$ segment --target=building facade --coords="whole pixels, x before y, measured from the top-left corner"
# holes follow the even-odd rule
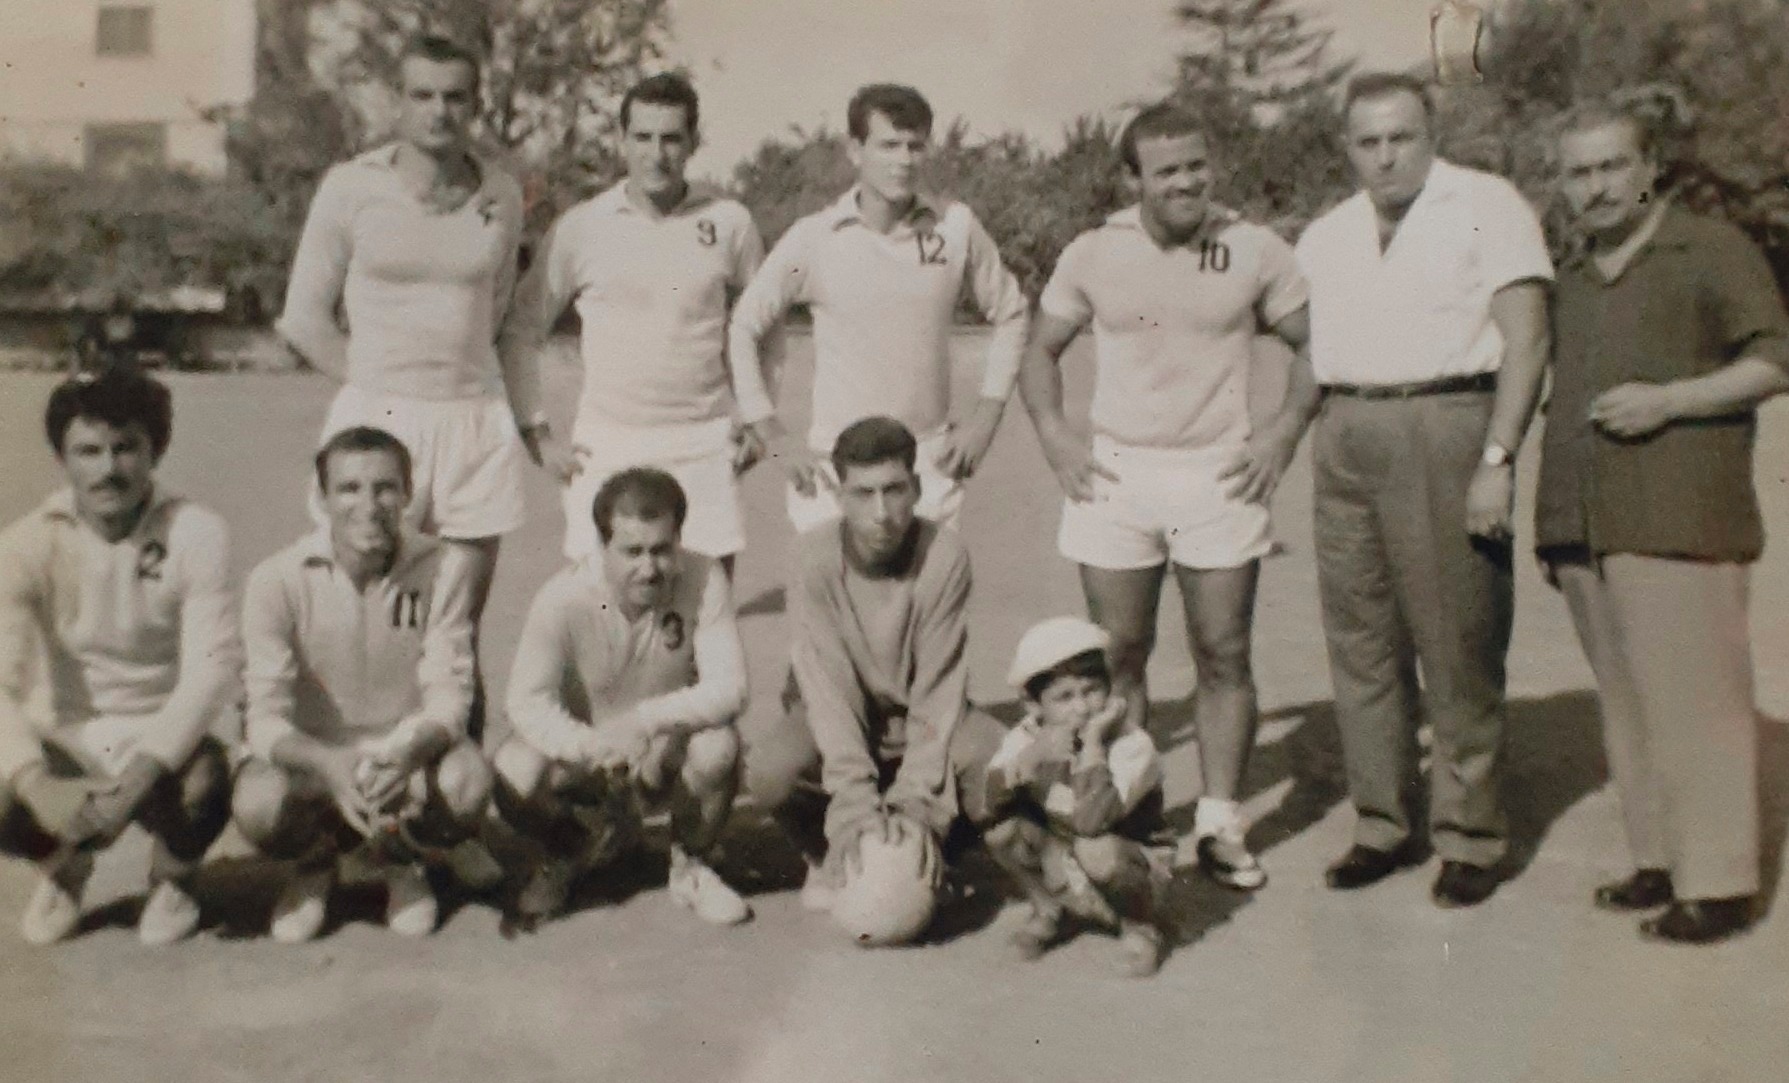
[[[227,167],[224,127],[204,116],[213,107],[245,104],[253,94],[256,45],[254,0],[0,0],[0,158],[57,161],[99,170],[122,169],[139,162],[182,166],[206,173],[222,173]]]

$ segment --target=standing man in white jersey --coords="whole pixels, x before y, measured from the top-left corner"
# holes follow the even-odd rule
[[[747,920],[751,910],[708,864],[732,806],[738,783],[740,741],[734,723],[747,701],[746,669],[728,578],[716,560],[682,548],[678,537],[688,511],[687,497],[671,474],[638,466],[615,474],[598,490],[590,513],[602,548],[567,567],[541,587],[526,621],[509,683],[508,710],[515,733],[496,755],[499,806],[510,824],[540,842],[546,852],[517,901],[525,921],[547,919],[562,910],[576,876],[616,854],[636,832],[642,804],[671,808],[670,895],[709,924],[730,925]]]
[[[388,925],[404,935],[425,935],[434,929],[438,908],[421,866],[424,858],[463,844],[477,831],[489,798],[491,771],[467,732],[473,689],[472,576],[465,550],[404,527],[403,513],[411,491],[409,456],[403,444],[384,430],[354,426],[330,437],[314,462],[329,524],[262,562],[250,576],[244,602],[248,743],[253,757],[240,770],[234,800],[235,820],[244,837],[270,856],[297,860],[297,872],[275,905],[271,933],[281,942],[302,942],[321,932],[341,850],[365,845],[389,887]]]
[[[1422,83],[1404,75],[1368,74],[1352,81],[1343,104],[1344,148],[1363,189],[1311,223],[1295,248],[1311,287],[1312,368],[1324,394],[1313,437],[1313,530],[1323,618],[1349,790],[1358,815],[1353,846],[1325,874],[1332,890],[1361,889],[1420,859],[1422,842],[1415,822],[1419,715],[1426,713],[1433,735],[1428,804],[1429,834],[1443,863],[1431,894],[1440,907],[1476,906],[1496,891],[1509,839],[1501,796],[1506,662],[1514,608],[1512,559],[1513,461],[1535,405],[1549,350],[1548,290],[1553,272],[1538,217],[1509,181],[1436,158],[1433,110]]]
[[[1253,891],[1267,876],[1248,849],[1238,800],[1258,719],[1250,643],[1260,560],[1271,548],[1268,501],[1294,450],[1317,397],[1302,352],[1308,337],[1305,285],[1289,245],[1272,232],[1209,202],[1213,166],[1198,118],[1180,107],[1162,103],[1141,112],[1122,134],[1122,156],[1142,198],[1075,240],[1063,253],[1040,302],[1041,315],[1021,373],[1021,391],[1045,452],[1066,493],[1059,541],[1061,553],[1078,563],[1090,613],[1110,634],[1114,694],[1125,696],[1134,725],[1143,725],[1146,705],[1145,676],[1166,569],[1171,565],[1180,590],[1197,673],[1194,717],[1205,784],[1195,812],[1196,851],[1203,870],[1227,886]],[[1269,330],[1298,353],[1282,409],[1258,432],[1248,414],[1248,386],[1255,336]],[[1062,412],[1061,354],[1090,323],[1096,338],[1092,447],[1070,430]]]
[[[544,458],[564,486],[565,555],[574,562],[597,550],[590,512],[592,498],[605,479],[632,465],[654,465],[672,473],[689,497],[684,543],[692,551],[720,559],[729,571],[745,540],[736,476],[752,459],[735,427],[724,343],[728,310],[764,259],[763,241],[743,204],[689,186],[684,169],[699,143],[699,100],[693,87],[681,75],[661,74],[644,79],[624,94],[619,111],[626,180],[566,211],[555,224],[518,290],[515,313],[505,327],[499,349],[511,368],[532,367],[544,340],[569,303],[579,313],[584,379],[569,451],[549,442]]]
[[[532,356],[514,356],[501,366],[495,343],[514,287],[523,208],[520,184],[471,150],[469,128],[478,108],[479,68],[475,55],[441,38],[421,37],[408,44],[399,57],[398,139],[331,169],[316,192],[295,258],[278,331],[311,364],[344,383],[328,413],[321,439],[355,425],[376,425],[403,440],[414,461],[416,482],[408,514],[413,525],[464,547],[471,560],[475,629],[488,594],[502,536],[523,522],[524,453],[536,456],[545,428]]]
[[[215,513],[156,488],[151,475],[171,439],[171,399],[167,388],[140,373],[113,371],[97,378],[77,376],[54,389],[45,412],[45,430],[69,484],[0,535],[0,851],[36,862],[41,878],[24,911],[20,932],[31,943],[46,944],[73,934],[81,918],[81,896],[95,859],[134,820],[153,836],[149,893],[137,927],[144,943],[165,944],[190,935],[201,919],[189,880],[228,820],[229,767],[220,739],[233,740],[240,720],[233,713],[240,654],[228,573],[227,531]]]
[[[824,462],[840,432],[864,416],[893,416],[919,437],[920,515],[955,528],[962,505],[962,481],[974,473],[990,445],[1019,370],[1029,306],[988,233],[965,204],[920,195],[916,185],[931,133],[932,113],[927,101],[909,86],[873,85],[860,89],[848,106],[849,151],[858,182],[833,205],[796,222],[777,244],[735,308],[728,339],[730,365],[741,416],[758,440],[785,460],[790,471],[789,515],[799,532],[838,518],[837,482]],[[807,442],[788,439],[775,414],[776,372],[767,372],[759,345],[797,302],[812,306],[815,358],[812,418]],[[979,400],[966,419],[952,420],[950,338],[957,306],[967,288],[993,327]]]

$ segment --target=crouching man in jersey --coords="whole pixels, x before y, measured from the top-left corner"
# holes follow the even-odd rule
[[[228,576],[227,532],[218,515],[156,488],[151,475],[171,436],[171,397],[166,387],[138,373],[116,372],[68,380],[53,391],[45,415],[45,431],[69,484],[0,535],[0,852],[34,860],[42,877],[23,914],[20,930],[27,941],[45,945],[72,934],[81,920],[81,896],[98,851],[111,844],[133,820],[154,836],[149,893],[137,927],[144,943],[165,944],[190,935],[201,919],[188,879],[228,821],[228,763],[215,734],[230,730],[240,653]]]
[[[810,867],[801,900],[808,909],[826,910],[862,944],[895,943],[917,937],[929,921],[945,864],[942,845],[959,813],[959,790],[978,792],[985,786],[985,767],[1005,735],[1003,726],[968,705],[967,608],[971,580],[967,551],[953,532],[914,514],[920,493],[915,436],[892,418],[872,416],[843,430],[832,452],[843,519],[803,537],[796,593],[793,680],[784,695],[784,724],[765,743],[754,789],[797,843]]]
[[[275,905],[270,933],[280,942],[304,942],[322,931],[341,852],[355,847],[382,874],[389,890],[387,925],[402,935],[423,936],[434,930],[438,910],[423,865],[471,842],[489,801],[491,770],[466,732],[473,694],[473,600],[475,569],[461,549],[401,525],[411,494],[411,459],[402,442],[384,430],[355,426],[333,434],[316,456],[316,473],[329,525],[262,562],[248,578],[243,626],[247,656],[248,744],[254,756],[240,770],[233,806],[240,832],[267,855],[297,861],[297,872]]]
[[[669,893],[702,920],[719,926],[744,922],[752,911],[707,863],[730,812],[738,783],[740,741],[733,723],[747,702],[746,670],[728,579],[720,561],[683,549],[680,538],[688,507],[685,493],[670,473],[638,466],[613,475],[597,490],[591,511],[600,543],[599,551],[564,568],[544,585],[532,604],[516,653],[506,699],[514,734],[496,754],[499,808],[510,825],[538,842],[545,852],[516,902],[525,922],[546,919],[562,911],[577,877],[619,854],[636,838],[643,808],[669,806],[671,835]]]

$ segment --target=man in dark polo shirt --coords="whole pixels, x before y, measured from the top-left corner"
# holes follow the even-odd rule
[[[1599,687],[1608,760],[1618,791],[1636,872],[1595,892],[1597,906],[1618,911],[1665,910],[1640,925],[1648,938],[1697,943],[1724,939],[1753,923],[1760,875],[1755,715],[1747,613],[1748,567],[1762,552],[1762,527],[1751,479],[1756,405],[1789,388],[1789,318],[1763,256],[1735,227],[1684,211],[1654,192],[1660,164],[1651,123],[1625,107],[1598,103],[1575,108],[1558,136],[1562,187],[1585,245],[1557,276],[1553,393],[1548,409],[1536,513],[1537,552],[1566,598]]]

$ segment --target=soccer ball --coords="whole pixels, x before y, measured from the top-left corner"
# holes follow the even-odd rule
[[[930,923],[936,908],[936,892],[923,874],[928,848],[936,852],[936,842],[923,830],[908,831],[901,843],[891,844],[874,834],[864,836],[859,843],[859,859],[854,875],[849,875],[838,893],[832,911],[834,919],[860,946],[873,947],[905,943],[917,937]]]

